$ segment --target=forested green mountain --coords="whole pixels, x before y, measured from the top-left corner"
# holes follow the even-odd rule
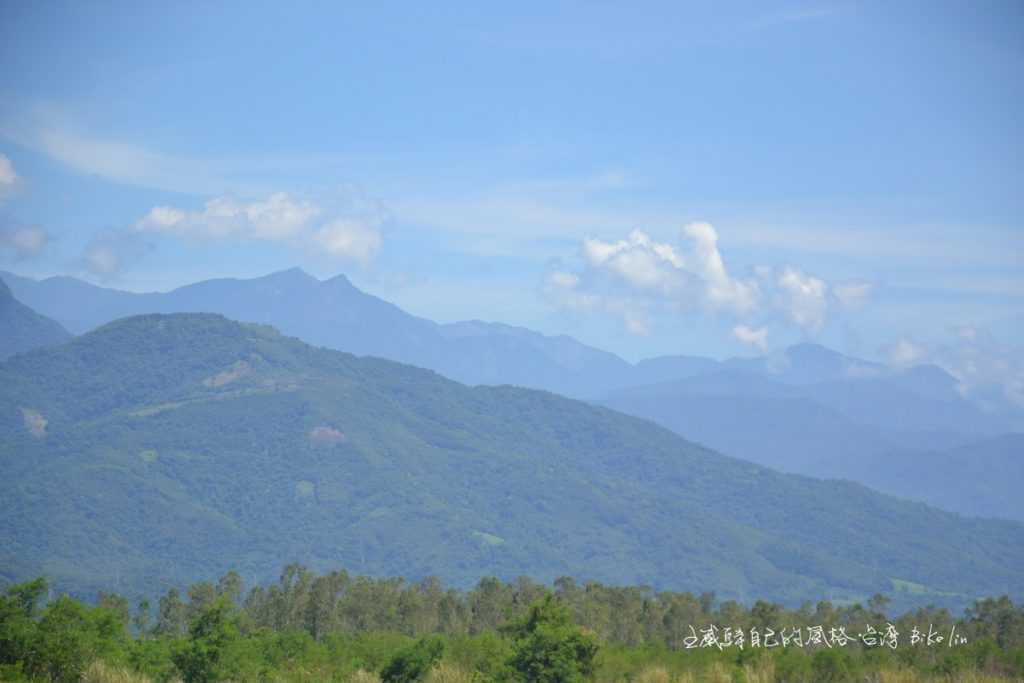
[[[0,280],[0,361],[17,353],[43,346],[55,345],[68,340],[72,337],[60,324],[37,313],[14,298],[10,290],[2,280]]]
[[[1024,524],[964,518],[875,493],[859,485],[787,475],[711,452],[651,423],[549,393],[508,387],[468,387],[411,366],[311,347],[263,326],[235,323],[215,314],[146,315],[117,321],[59,347],[19,355],[0,365],[0,534],[5,540],[0,557],[5,579],[21,579],[45,572],[63,586],[86,594],[100,587],[129,591],[210,578],[236,567],[246,579],[266,579],[284,562],[411,578],[435,575],[461,586],[475,583],[482,575],[527,576],[549,581],[562,575],[696,592],[715,591],[723,598],[778,600],[790,604],[818,597],[851,598],[906,588],[905,598],[961,606],[978,595],[1024,595]]]

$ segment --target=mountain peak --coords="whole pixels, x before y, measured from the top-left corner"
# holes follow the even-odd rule
[[[336,286],[346,286],[351,288],[355,288],[354,286],[344,273],[340,273],[324,281],[324,283]]]
[[[268,280],[296,282],[320,282],[316,278],[308,273],[300,267],[296,266],[285,270],[274,272],[264,277]]]

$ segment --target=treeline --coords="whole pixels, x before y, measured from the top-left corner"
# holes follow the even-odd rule
[[[144,599],[134,606],[117,594],[100,593],[94,607],[62,595],[52,600],[43,578],[10,587],[0,599],[0,680],[89,681],[352,681],[356,683],[412,683],[430,678],[432,683],[539,681],[632,681],[658,683],[693,680],[754,681],[827,681],[1024,680],[1024,609],[1005,597],[981,600],[957,619],[944,609],[924,608],[895,617],[885,613],[886,598],[878,594],[864,604],[837,606],[825,601],[793,610],[763,601],[747,606],[731,601],[717,602],[712,594],[656,592],[644,587],[615,587],[561,577],[551,587],[523,578],[508,582],[486,577],[468,592],[445,588],[436,578],[415,582],[354,576],[342,571],[319,575],[299,565],[288,565],[276,584],[245,589],[238,573],[230,572],[216,582],[197,582],[183,592],[172,588],[154,604]]]

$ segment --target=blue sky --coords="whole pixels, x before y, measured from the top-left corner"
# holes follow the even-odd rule
[[[251,277],[297,265],[322,278],[344,271],[357,285],[420,315],[444,321],[479,317],[573,336],[631,359],[669,353],[727,356],[771,351],[802,339],[897,363],[934,360],[957,372],[1010,375],[1024,398],[1024,365],[1018,344],[1024,312],[1024,155],[1019,118],[1024,90],[1024,10],[1019,2],[551,3],[371,3],[3,3],[0,16],[0,268],[33,277],[65,273],[124,290],[162,290],[213,276]]]

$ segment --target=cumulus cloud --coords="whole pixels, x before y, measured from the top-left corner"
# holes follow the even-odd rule
[[[31,258],[41,253],[49,243],[49,235],[43,228],[36,226],[12,226],[0,226],[0,250],[11,254],[17,259]]]
[[[823,329],[832,310],[854,310],[864,305],[871,292],[870,282],[854,281],[832,286],[822,279],[793,266],[777,269],[770,266],[754,266],[748,275],[740,276],[730,272],[719,246],[719,233],[709,222],[689,223],[680,230],[678,243],[659,242],[642,230],[634,230],[621,240],[584,239],[580,249],[580,267],[572,269],[560,265],[546,274],[543,293],[555,306],[583,311],[601,311],[618,315],[628,330],[638,333],[651,331],[650,314],[659,310],[675,313],[697,309],[713,314],[733,317],[737,323],[732,335],[742,343],[762,349],[767,348],[767,321],[783,321],[813,335]]]
[[[577,311],[586,312],[600,310],[605,307],[605,302],[601,296],[584,291],[581,287],[582,280],[577,274],[561,270],[554,270],[546,275],[542,290],[546,298],[558,307]]]
[[[104,276],[108,276],[121,270],[121,261],[115,251],[109,247],[99,246],[88,248],[84,255],[85,263],[90,272]]]
[[[860,280],[831,284],[794,266],[785,266],[780,270],[764,265],[752,269],[764,292],[772,292],[769,303],[776,313],[780,313],[791,323],[808,333],[817,333],[825,327],[831,314],[837,311],[856,311],[862,309],[869,300],[874,288],[872,283]]]
[[[582,272],[557,270],[546,275],[545,293],[556,305],[581,310],[600,310],[620,316],[628,331],[635,334],[650,334],[649,309],[660,306],[680,310],[699,306],[712,311],[730,311],[739,315],[755,310],[759,294],[757,282],[738,280],[729,274],[717,246],[718,235],[710,224],[696,223],[685,226],[679,233],[683,243],[676,245],[657,241],[644,231],[634,230],[624,239],[612,241],[590,238],[583,240],[580,252],[583,264]]]
[[[623,318],[627,331],[631,334],[638,336],[648,336],[651,332],[651,327],[649,319],[643,312],[637,311],[627,311],[623,314]]]
[[[604,271],[634,288],[671,295],[683,288],[685,273],[682,260],[671,245],[655,243],[643,231],[633,230],[626,239],[615,242],[605,242],[595,239],[585,239],[582,246],[582,253],[589,267]]]
[[[152,246],[141,233],[129,230],[108,231],[97,232],[84,248],[80,259],[82,268],[102,280],[114,279],[124,270],[136,264]]]
[[[764,327],[756,329],[750,327],[746,325],[736,325],[732,331],[733,337],[743,344],[754,347],[762,351],[766,351],[768,347],[767,340],[768,330]]]
[[[18,179],[18,175],[14,171],[13,165],[9,158],[0,152],[0,188],[8,187],[12,187]]]
[[[170,235],[193,240],[235,240],[275,242],[306,249],[331,257],[367,263],[375,256],[382,243],[380,228],[382,218],[378,215],[332,216],[319,205],[307,200],[298,199],[284,192],[278,192],[258,200],[246,202],[225,195],[208,200],[200,211],[190,211],[168,206],[156,206],[135,224],[136,231]]]
[[[903,338],[884,349],[890,364],[898,368],[904,368],[919,364],[925,361],[929,354],[928,349],[924,346],[908,339]]]
[[[823,280],[809,275],[793,267],[785,267],[777,280],[780,305],[793,323],[806,330],[817,331],[824,327],[828,304],[827,300],[828,286]]]
[[[202,239],[218,239],[232,237],[257,240],[280,241],[295,237],[319,214],[319,209],[310,203],[296,200],[285,193],[276,193],[263,200],[244,203],[230,197],[217,197],[206,202],[202,211],[188,212],[171,207],[160,206],[153,209],[137,223],[137,228],[143,231],[168,233]]]
[[[750,312],[756,307],[759,294],[757,283],[753,281],[745,282],[731,278],[726,269],[717,245],[718,237],[716,230],[709,224],[701,222],[688,224],[683,230],[683,234],[694,242],[694,252],[696,257],[695,270],[703,279],[705,286],[705,295],[708,303],[714,308],[727,308],[741,314]]]
[[[958,379],[963,394],[978,401],[986,407],[998,409],[1001,403],[1008,403],[1018,409],[1024,409],[1024,348],[1000,341],[986,329],[968,325],[954,329],[954,339],[934,346],[928,351],[928,361],[937,364]]]
[[[893,367],[904,368],[926,363],[939,366],[959,381],[959,393],[990,411],[1024,410],[1024,347],[1003,343],[985,329],[970,325],[953,328],[950,337],[929,343],[903,338],[883,349]]]
[[[329,255],[352,259],[367,264],[375,255],[381,245],[381,236],[376,227],[357,220],[339,219],[326,224],[314,233],[314,242]]]
[[[10,159],[5,155],[0,152],[0,202],[4,201],[13,193],[20,182],[20,178],[16,172]]]

